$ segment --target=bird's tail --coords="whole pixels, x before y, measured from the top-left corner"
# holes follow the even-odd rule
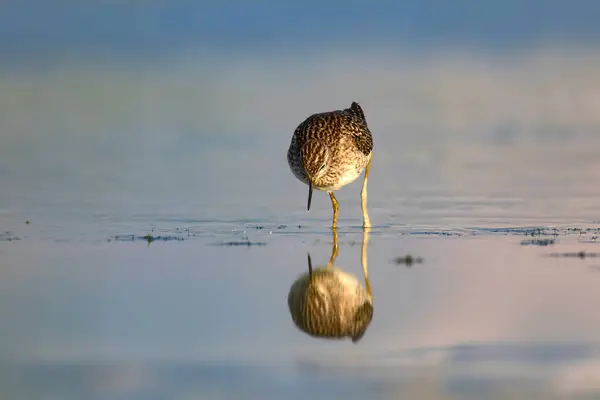
[[[359,119],[366,125],[367,123],[364,112],[361,106],[356,102],[352,102],[351,106],[347,109],[346,110]]]

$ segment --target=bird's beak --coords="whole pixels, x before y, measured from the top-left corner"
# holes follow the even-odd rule
[[[309,182],[309,192],[308,197],[307,210],[310,210],[310,207],[312,198],[313,186],[312,182]]]

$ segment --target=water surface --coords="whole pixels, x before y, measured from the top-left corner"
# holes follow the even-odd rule
[[[580,62],[564,57],[548,64],[528,58],[490,67],[486,59],[456,58],[442,70],[427,60],[404,63],[386,56],[348,69],[347,75],[328,80],[316,79],[344,64],[334,57],[322,64],[245,64],[222,61],[197,72],[195,60],[139,70],[111,64],[104,69],[70,64],[41,72],[4,72],[0,79],[3,95],[0,190],[0,386],[3,398],[123,399],[148,398],[314,398],[414,398],[418,399],[589,398],[600,396],[600,316],[600,206],[598,121],[593,100],[596,70],[586,76]],[[307,270],[307,252],[318,266],[327,263],[332,249],[331,212],[328,195],[316,192],[310,212],[306,211],[307,187],[294,179],[284,160],[292,131],[307,114],[318,109],[346,107],[354,99],[363,105],[376,141],[369,183],[369,210],[375,228],[369,233],[368,264],[375,314],[365,336],[357,343],[312,338],[295,328],[287,307],[287,294],[295,279]],[[359,182],[340,190],[338,266],[362,279]],[[558,88],[570,93],[571,102],[547,95]],[[396,260],[409,255],[423,260],[409,265]],[[363,82],[349,90],[347,82]]]

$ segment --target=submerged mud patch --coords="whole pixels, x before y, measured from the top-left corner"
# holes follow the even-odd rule
[[[414,256],[410,254],[408,254],[404,256],[399,256],[394,259],[395,264],[398,265],[405,265],[405,266],[410,268],[413,264],[420,264],[424,263],[424,259],[423,258],[418,256]]]
[[[546,256],[551,257],[573,258],[576,258],[582,259],[591,258],[595,258],[600,257],[600,253],[590,252],[580,251],[578,252],[569,252],[555,253],[551,253]]]
[[[532,239],[530,240],[525,240],[521,241],[521,245],[525,246],[529,245],[540,246],[547,246],[552,245],[556,243],[555,239]]]
[[[0,233],[0,242],[10,242],[14,241],[21,240],[21,238],[17,236],[13,233],[9,231],[7,231],[3,233]]]
[[[525,246],[551,246],[557,244],[560,237],[576,237],[577,243],[600,243],[600,228],[592,227],[581,228],[577,227],[517,227],[513,228],[479,228],[474,230],[472,234],[497,234],[529,237],[520,241],[520,245]]]

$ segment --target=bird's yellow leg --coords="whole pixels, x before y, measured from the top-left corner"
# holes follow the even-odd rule
[[[332,252],[328,265],[328,267],[332,267],[335,260],[338,254],[338,237],[337,230],[338,229],[334,228],[332,229],[333,235],[333,243]]]
[[[331,199],[333,211],[332,229],[336,229],[337,227],[337,222],[339,206],[338,202],[334,195],[333,191],[329,191],[328,193]]]
[[[370,228],[365,228],[363,231],[363,238],[361,250],[361,262],[365,279],[366,286],[369,296],[373,297],[370,284],[368,276],[368,271],[367,252],[368,242],[369,238]]]
[[[361,193],[361,203],[363,218],[363,228],[371,228],[371,222],[368,214],[367,207],[367,188],[368,176],[370,168],[371,161],[373,156],[371,155],[365,169],[364,179],[362,188]]]

